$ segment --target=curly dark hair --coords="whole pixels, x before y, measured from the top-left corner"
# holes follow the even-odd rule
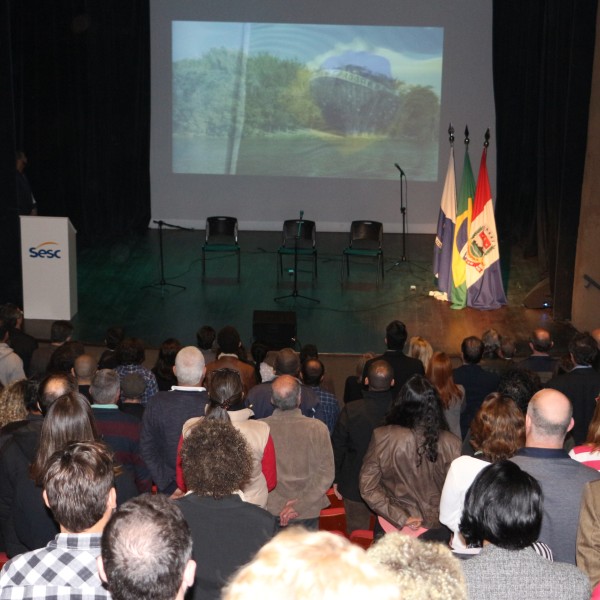
[[[230,495],[243,487],[250,480],[252,469],[252,457],[248,445],[243,436],[230,422],[221,420],[200,419],[184,439],[181,452],[183,473],[188,489],[200,496],[210,496],[216,499],[220,499]]]
[[[393,402],[385,421],[385,425],[398,425],[415,431],[421,436],[422,441],[417,450],[418,456],[417,465],[421,465],[423,455],[431,462],[436,462],[438,454],[438,445],[439,433],[442,429],[448,432],[449,428],[441,406],[439,396],[434,386],[422,375],[417,375],[412,376],[402,387],[398,395]]]

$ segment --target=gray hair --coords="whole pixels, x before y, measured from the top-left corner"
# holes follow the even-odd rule
[[[283,411],[290,410],[297,408],[300,399],[301,391],[300,382],[295,378],[289,375],[281,375],[274,380],[272,386],[272,402],[275,407]]]
[[[111,369],[101,369],[96,372],[92,380],[90,387],[90,393],[93,398],[95,403],[104,405],[114,403],[116,403],[120,389],[120,379],[118,373]]]
[[[202,381],[205,369],[205,360],[201,351],[196,346],[188,346],[181,349],[177,354],[175,360],[176,377],[179,384],[185,386],[196,386]]]

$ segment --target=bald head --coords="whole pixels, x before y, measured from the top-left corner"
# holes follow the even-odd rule
[[[553,342],[549,331],[545,329],[541,328],[537,328],[531,333],[530,338],[530,346],[533,351],[539,353],[547,354],[553,346]]]
[[[370,391],[386,391],[390,389],[394,382],[393,375],[394,375],[392,367],[387,361],[379,360],[370,363],[365,381]]]
[[[173,370],[177,379],[179,385],[190,387],[197,387],[201,386],[205,372],[205,361],[202,353],[196,346],[188,346],[183,348],[177,353]]]
[[[300,406],[301,390],[299,381],[294,377],[287,375],[281,375],[274,380],[272,386],[272,402],[275,407],[281,410],[291,410]]]
[[[74,374],[80,384],[90,383],[97,369],[97,360],[91,356],[86,354],[82,354],[75,359],[73,369]]]
[[[593,337],[597,344],[599,349],[600,349],[600,328],[598,328],[591,331],[590,334]]]
[[[529,404],[527,412],[527,436],[526,445],[530,447],[539,447],[562,448],[565,436],[573,426],[571,403],[567,396],[556,390],[547,388],[535,393]]]

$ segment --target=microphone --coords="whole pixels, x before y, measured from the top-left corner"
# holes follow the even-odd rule
[[[398,163],[394,163],[394,165],[398,170],[402,176],[405,176],[405,174],[401,167],[400,167]]]

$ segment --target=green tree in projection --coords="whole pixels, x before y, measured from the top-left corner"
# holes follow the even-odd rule
[[[282,91],[281,100],[298,126],[302,128],[319,129],[323,129],[325,125],[320,108],[316,104],[310,92],[310,79],[312,74],[309,69],[303,67],[298,69],[295,81],[286,89]]]
[[[437,136],[439,125],[439,99],[430,86],[411,86],[405,94],[401,109],[398,116],[397,129],[397,133],[408,137],[417,141],[428,141],[433,139]]]
[[[175,62],[173,66],[173,127],[175,135],[204,136],[218,137],[228,135],[231,124],[231,119],[240,70],[240,53],[221,48],[214,48],[198,59],[186,59]]]
[[[291,89],[296,85],[299,70],[303,68],[299,62],[292,60],[283,60],[267,53],[262,53],[248,59],[246,82],[246,104],[244,124],[244,135],[256,135],[296,129],[300,124],[296,116],[288,104]]]

